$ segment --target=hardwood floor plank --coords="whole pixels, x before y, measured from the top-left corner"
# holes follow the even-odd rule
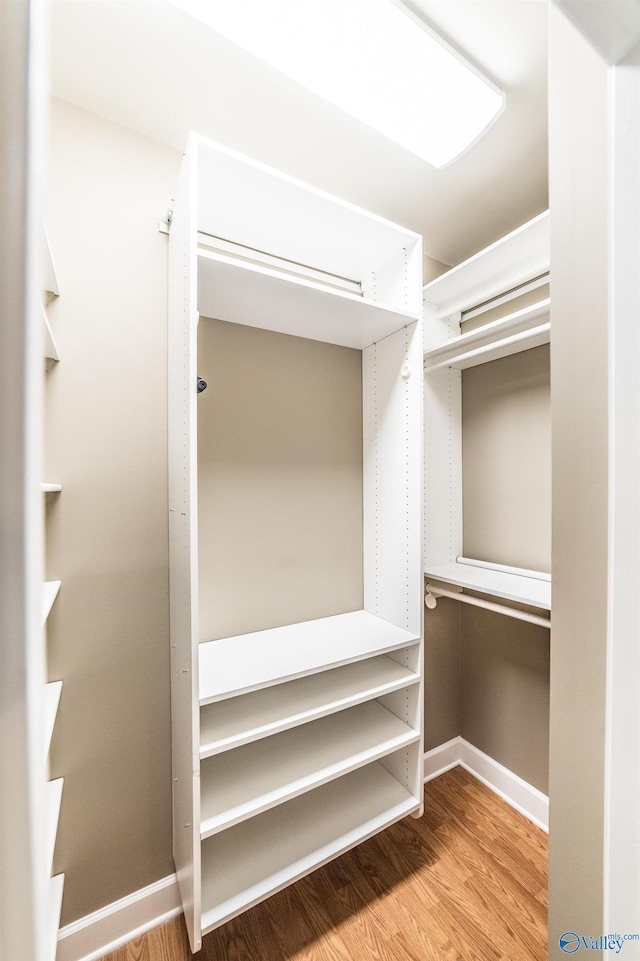
[[[455,768],[425,785],[425,815],[419,819],[407,818],[204,937],[199,961],[546,961],[546,835],[461,768]],[[103,961],[192,961],[182,917],[178,918],[108,955]]]

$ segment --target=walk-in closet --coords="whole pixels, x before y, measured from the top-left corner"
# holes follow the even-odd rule
[[[611,930],[626,935],[621,957],[638,961],[640,730],[639,337],[640,4],[567,0],[293,0],[196,0],[18,0],[0,3],[0,501],[0,955],[8,961],[190,961],[288,961],[543,960],[564,957],[567,946]],[[290,61],[275,63],[259,50],[272,25]],[[291,71],[318,66],[334,89],[316,88]]]

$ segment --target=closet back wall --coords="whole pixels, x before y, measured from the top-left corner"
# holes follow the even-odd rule
[[[198,332],[198,370],[210,386],[198,398],[200,641],[205,641],[361,609],[363,605],[362,536],[362,354],[358,350],[201,317]]]
[[[167,327],[167,237],[157,230],[178,176],[181,154],[67,103],[53,102],[47,220],[63,295],[54,306],[56,331],[62,359],[48,380],[46,477],[63,482],[63,494],[50,507],[48,576],[63,579],[63,587],[49,621],[52,678],[65,679],[53,746],[53,775],[66,777],[54,871],[66,873],[62,921],[65,925],[174,872],[171,850],[171,790],[168,609],[166,354]]]
[[[463,428],[464,556],[549,572],[551,557],[551,427],[549,346],[542,346],[464,371],[462,379]],[[549,630],[462,604],[460,615],[460,733],[463,738],[545,794],[548,790],[549,736]]]

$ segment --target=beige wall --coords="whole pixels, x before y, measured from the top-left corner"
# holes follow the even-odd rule
[[[362,538],[362,394],[361,351],[210,319],[200,319],[198,338],[198,370],[210,386],[198,398],[200,620],[201,641],[361,609],[363,605]]]
[[[461,604],[460,675],[460,735],[470,743],[544,793],[548,793],[549,732],[549,633],[547,629],[495,613]]]
[[[434,611],[425,611],[425,742],[427,751],[457,734],[546,794],[548,790],[549,728],[549,632],[543,628],[441,599]],[[550,570],[551,497],[549,347],[540,347],[462,372],[463,426],[464,555],[544,571]]]
[[[53,102],[47,223],[63,294],[49,311],[63,360],[48,376],[46,478],[64,483],[63,493],[48,500],[48,576],[62,579],[62,589],[49,621],[50,677],[65,679],[53,746],[53,775],[66,778],[54,870],[66,872],[62,923],[68,923],[173,872],[171,852],[166,454],[166,236],[158,232],[158,223],[166,208],[177,178],[181,156],[167,148],[65,103]]]
[[[549,348],[544,346],[463,371],[462,380],[463,415],[463,490],[464,556],[520,567],[549,572],[551,559],[551,426]]]
[[[563,15],[552,4],[550,23],[550,123],[551,259],[553,266],[552,341],[553,571],[554,599],[551,671],[550,834],[550,957],[563,957],[557,938],[568,927],[577,932],[603,931],[605,769],[608,515],[607,248],[607,68]]]

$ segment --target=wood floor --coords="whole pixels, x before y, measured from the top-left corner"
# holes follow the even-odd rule
[[[547,836],[459,767],[425,785],[425,815],[418,820],[409,817],[206,936],[198,961],[501,961],[542,961],[546,960]],[[181,918],[154,930],[109,955],[107,961],[192,961]]]

